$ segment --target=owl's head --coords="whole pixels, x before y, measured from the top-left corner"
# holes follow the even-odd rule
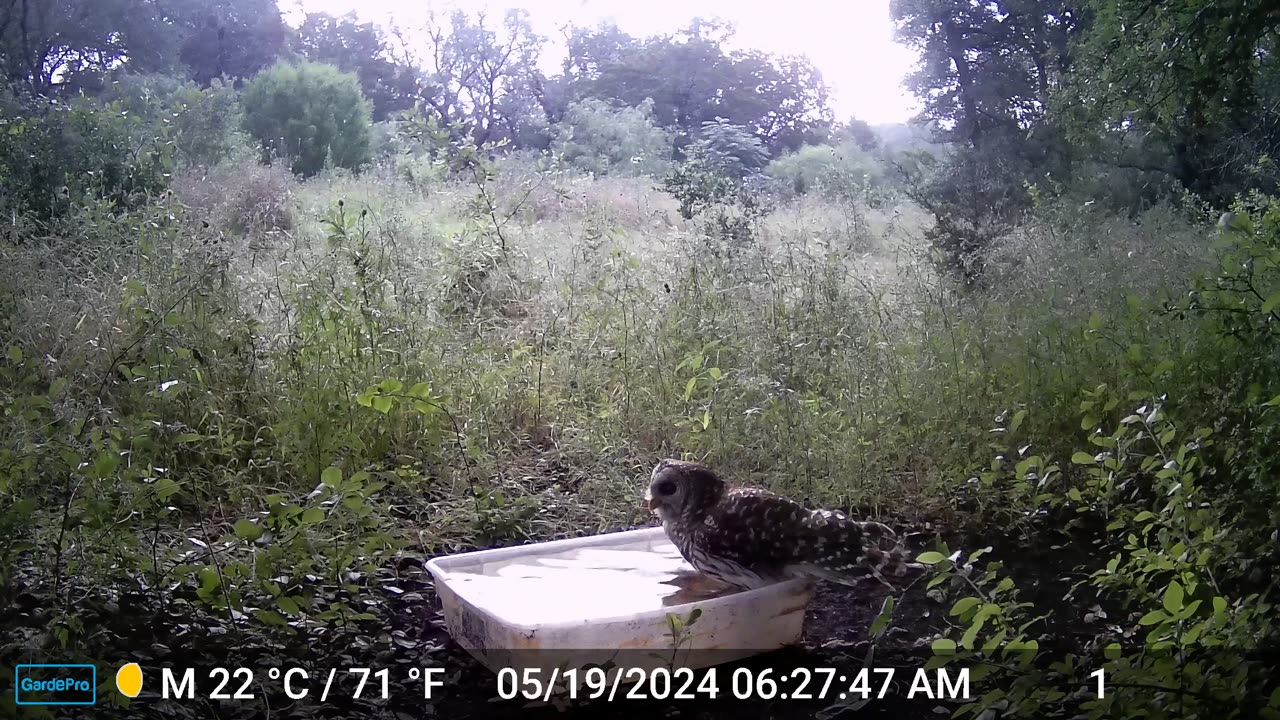
[[[680,518],[690,519],[696,517],[717,503],[725,492],[725,484],[713,471],[701,464],[671,459],[665,459],[658,462],[651,474],[651,481],[646,495],[649,511],[656,512],[663,522]]]

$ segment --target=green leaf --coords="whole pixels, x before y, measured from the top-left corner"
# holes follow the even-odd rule
[[[1213,598],[1212,603],[1215,615],[1220,617],[1224,615],[1227,610],[1228,604],[1225,598],[1218,596]]]
[[[90,469],[92,475],[97,478],[104,478],[114,473],[119,464],[120,459],[118,454],[109,450],[99,453]]]
[[[1150,626],[1164,621],[1168,617],[1162,610],[1152,610],[1144,615],[1139,621],[1139,625],[1144,626]]]
[[[916,558],[916,562],[929,565],[934,565],[944,561],[946,558],[943,554],[935,551],[930,551],[921,554]]]
[[[236,536],[247,541],[251,542],[255,541],[262,536],[264,529],[260,526],[247,519],[240,519],[235,522],[233,526],[233,531]]]
[[[293,597],[282,595],[276,598],[276,604],[282,611],[290,615],[295,615],[299,614],[301,609],[297,601]]]
[[[425,415],[431,415],[440,412],[440,408],[436,405],[425,400],[413,400],[413,408],[419,413]]]
[[[16,365],[22,363],[24,355],[20,347],[15,345],[9,347],[8,350],[7,355],[10,361]]]
[[[258,620],[266,624],[278,627],[282,627],[287,626],[287,619],[275,611],[263,609],[254,609],[254,615]]]
[[[1183,609],[1184,592],[1182,586],[1176,581],[1171,581],[1164,593],[1162,599],[1162,604],[1167,613],[1174,614]]]
[[[977,598],[969,597],[958,599],[949,612],[951,616],[958,616],[975,607],[981,601]]]
[[[1261,313],[1269,313],[1276,309],[1280,304],[1280,292],[1277,292],[1269,297],[1261,306]]]
[[[315,524],[321,522],[325,519],[325,513],[323,509],[318,507],[307,508],[302,514],[301,519],[302,524]]]
[[[690,399],[695,388],[697,382],[697,378],[693,377],[687,382],[684,394],[684,399],[686,402]]]
[[[978,634],[986,622],[987,616],[979,614],[963,634],[958,644],[965,649],[972,649]]]
[[[881,611],[873,621],[869,629],[868,634],[872,637],[878,637],[889,624],[895,604],[894,596],[888,595],[882,605]]]
[[[1002,629],[998,632],[989,638],[984,643],[981,648],[984,653],[990,653],[998,648],[1008,632],[1007,629]]]
[[[1095,465],[1097,462],[1094,456],[1087,453],[1078,451],[1073,454],[1071,458],[1071,463],[1079,465]]]
[[[200,568],[197,574],[200,584],[200,590],[208,593],[220,586],[221,581],[218,572],[215,568],[205,566]]]
[[[722,371],[717,367],[713,367],[708,370],[710,377],[714,380],[719,380],[722,376]]]
[[[1016,652],[1027,654],[1028,659],[1034,656],[1038,649],[1038,641],[1033,639],[1025,641],[1014,641],[1006,645],[1003,652],[1006,655]]]
[[[376,395],[371,400],[372,408],[383,414],[387,414],[390,410],[393,404],[393,398],[385,395]]]
[[[940,638],[933,641],[931,645],[932,650],[936,655],[947,654],[953,654],[956,649],[956,641],[946,638]]]
[[[166,501],[180,490],[179,485],[173,480],[169,478],[161,478],[155,482],[154,488],[157,499],[162,502]]]
[[[341,469],[335,466],[331,466],[322,471],[321,482],[325,485],[332,488],[338,486],[342,480],[342,473]]]

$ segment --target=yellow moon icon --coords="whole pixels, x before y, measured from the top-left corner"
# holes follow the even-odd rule
[[[135,698],[139,695],[142,685],[142,672],[140,666],[136,663],[129,663],[122,666],[116,673],[116,684],[120,693],[130,698]]]

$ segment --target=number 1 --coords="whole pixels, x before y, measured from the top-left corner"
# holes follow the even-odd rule
[[[1105,670],[1101,668],[1091,673],[1089,677],[1096,677],[1097,681],[1097,695],[1099,699],[1105,698],[1105,689],[1104,685],[1105,679]]]

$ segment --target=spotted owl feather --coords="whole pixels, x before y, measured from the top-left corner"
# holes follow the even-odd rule
[[[670,538],[693,568],[729,584],[751,588],[785,579],[805,577],[855,586],[870,581],[890,587],[922,569],[897,542],[895,532],[881,523],[855,520],[842,513],[828,510],[811,510],[788,498],[760,489],[744,488],[729,489],[713,472],[701,465],[667,460],[655,467],[650,486],[650,507],[657,511]]]

